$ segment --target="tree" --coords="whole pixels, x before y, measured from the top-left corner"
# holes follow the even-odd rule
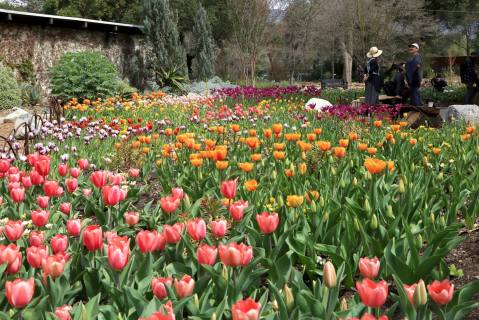
[[[334,34],[343,58],[343,79],[350,83],[352,79],[352,69],[353,61],[364,63],[366,52],[374,45],[384,50],[385,59],[391,62],[403,55],[406,45],[412,42],[420,42],[435,29],[435,24],[425,10],[425,0],[338,0],[333,2],[325,0],[321,0],[322,16],[318,19],[329,22],[325,26],[325,34]]]
[[[207,12],[201,5],[198,10],[193,28],[193,37],[196,41],[195,48],[197,64],[196,73],[196,78],[204,80],[211,78],[214,74],[215,50],[215,46],[210,26],[207,19]]]
[[[185,67],[185,63],[186,55],[184,49],[180,44],[179,35],[177,28],[177,15],[172,11],[168,0],[146,0],[144,10],[144,31],[149,52],[147,55],[147,67],[154,81],[159,84],[164,84],[166,74],[170,74],[174,73],[182,76],[186,76]]]

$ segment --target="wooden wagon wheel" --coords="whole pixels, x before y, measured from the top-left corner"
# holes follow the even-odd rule
[[[49,113],[50,121],[57,120],[58,125],[59,124],[61,123],[61,119],[63,116],[63,112],[64,112],[62,104],[62,100],[57,97],[53,96],[49,96]]]
[[[0,152],[4,152],[5,153],[10,152],[8,153],[13,153],[14,157],[17,158],[17,153],[9,137],[5,137],[0,135],[0,143],[3,142],[3,146],[1,147]]]

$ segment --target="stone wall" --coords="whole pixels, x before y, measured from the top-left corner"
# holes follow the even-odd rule
[[[22,24],[7,22],[0,22],[0,59],[3,63],[14,67],[31,61],[33,68],[33,74],[45,95],[49,92],[50,69],[65,52],[77,51],[98,50],[107,56],[118,68],[123,77],[128,77],[131,70],[131,63],[135,50],[141,49],[141,35],[107,32],[85,29],[74,29],[49,26]]]

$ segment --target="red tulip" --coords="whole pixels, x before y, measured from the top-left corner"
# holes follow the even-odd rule
[[[69,178],[68,180],[67,178],[65,182],[67,190],[70,193],[74,192],[78,187],[78,180],[75,178]]]
[[[35,211],[31,211],[31,218],[34,225],[38,227],[44,227],[47,222],[49,218],[50,213],[49,211],[41,210],[33,210]]]
[[[126,192],[118,187],[119,186],[104,186],[102,189],[103,198],[105,205],[110,206],[114,206],[125,199],[126,195]]]
[[[415,305],[414,302],[414,294],[416,290],[417,286],[417,283],[415,283],[411,285],[403,285],[404,290],[410,303],[413,305]]]
[[[30,176],[25,176],[21,178],[22,184],[25,189],[27,189],[31,187],[33,185],[31,180]]]
[[[0,207],[3,203],[3,197],[0,196]]]
[[[175,320],[174,310],[171,301],[167,301],[162,307],[162,310],[155,312],[147,318],[141,317],[137,320]]]
[[[77,162],[80,168],[80,169],[84,170],[88,168],[89,163],[88,160],[84,159],[79,159],[78,162]]]
[[[256,215],[256,220],[258,224],[261,231],[265,234],[269,234],[275,231],[277,228],[279,224],[279,217],[277,213],[273,213],[263,212],[263,213]]]
[[[119,175],[110,175],[108,178],[110,184],[120,186],[124,179],[123,176]]]
[[[359,268],[361,275],[365,278],[373,279],[377,277],[379,272],[380,265],[380,261],[377,257],[371,258],[366,257],[364,258],[360,258],[359,263]]]
[[[50,244],[53,252],[54,254],[61,253],[65,252],[67,250],[68,246],[68,240],[67,236],[59,234],[57,234],[50,240]]]
[[[222,182],[221,187],[220,185],[220,190],[224,197],[231,199],[235,198],[236,194],[237,184],[238,179],[234,179],[236,180],[230,180]]]
[[[9,174],[8,178],[8,182],[11,183],[19,183],[21,179],[21,177],[19,173],[14,173],[16,174]]]
[[[14,274],[18,272],[22,265],[22,255],[19,248],[14,244],[9,244],[8,246],[0,245],[0,264],[7,264],[6,274]]]
[[[71,168],[70,168],[69,172],[71,177],[76,178],[78,178],[80,176],[81,172],[80,168],[73,167]]]
[[[25,195],[25,189],[23,188],[14,188],[10,190],[10,196],[11,198],[15,203],[19,203],[24,201]]]
[[[55,316],[60,320],[71,320],[72,318],[70,313],[72,309],[72,307],[68,305],[64,305],[60,307],[57,307],[55,310]]]
[[[28,264],[33,268],[37,269],[41,267],[42,265],[42,261],[47,258],[48,254],[47,247],[44,245],[40,246],[32,246],[27,248],[26,251],[26,256]]]
[[[180,241],[181,237],[181,233],[182,233],[184,228],[184,224],[182,223],[176,223],[172,226],[168,225],[164,225],[164,234],[166,238],[166,241],[171,244],[174,244]]]
[[[92,194],[92,190],[87,188],[83,188],[85,189],[82,189],[82,192],[85,197],[90,197]]]
[[[0,159],[0,173],[4,174],[5,173],[9,170],[10,166],[10,161],[4,159]]]
[[[191,295],[192,294],[194,289],[195,283],[194,279],[190,276],[188,275],[184,275],[181,280],[175,279],[174,285],[177,297],[181,299]]]
[[[446,279],[442,281],[435,281],[428,285],[428,291],[431,297],[431,299],[439,305],[446,305],[452,300],[454,291],[454,285],[449,282],[450,281]]]
[[[63,273],[65,264],[67,260],[65,256],[61,254],[55,254],[57,255],[49,256],[42,261],[43,278],[44,282],[48,276],[52,277],[54,279],[58,277]]]
[[[211,229],[212,233],[215,238],[221,238],[226,234],[228,226],[227,225],[227,221],[223,219],[217,219],[219,220],[212,221],[211,224]]]
[[[86,247],[88,251],[93,251],[100,250],[102,249],[103,241],[102,243],[103,237],[102,230],[100,226],[98,225],[90,225],[92,226],[87,226],[83,232],[82,238],[84,246]]]
[[[27,159],[30,166],[34,166],[36,161],[37,161],[40,156],[40,154],[36,153],[35,154],[31,154],[27,155]]]
[[[126,212],[124,215],[124,217],[125,223],[129,225],[130,226],[136,225],[139,221],[140,218],[138,213],[134,212]]]
[[[108,261],[110,265],[114,270],[118,271],[123,269],[127,264],[129,259],[130,251],[130,239],[127,237],[123,237],[117,236],[109,242],[107,250],[108,257]]]
[[[4,231],[5,235],[9,241],[16,241],[21,238],[22,235],[24,230],[23,224],[21,220],[14,221],[12,220],[8,220],[4,227]]]
[[[357,281],[356,283],[356,287],[363,303],[366,307],[378,308],[384,304],[386,300],[388,293],[388,284],[383,280],[376,283],[368,278],[366,278],[361,281],[363,282]]]
[[[198,261],[200,264],[211,265],[211,266],[215,264],[216,263],[217,253],[218,251],[216,247],[207,245],[208,244],[203,244],[198,247],[197,251],[197,255]]]
[[[244,210],[248,208],[248,202],[243,200],[239,200],[231,204],[229,208],[229,211],[234,221],[239,221],[243,218],[244,214]]]
[[[66,225],[67,231],[69,235],[75,237],[79,236],[81,229],[81,220],[79,219],[74,219],[70,220],[67,220]]]
[[[136,243],[139,249],[142,253],[146,253],[151,252],[156,250],[158,238],[158,233],[155,229],[154,231],[142,230],[136,235]]]
[[[169,197],[164,197],[160,199],[160,205],[162,210],[166,213],[171,213],[177,210],[179,206],[181,201],[180,199],[173,196],[167,196]]]
[[[63,187],[62,189],[57,181],[45,181],[43,185],[43,189],[46,195],[50,197],[57,197],[62,195],[63,193]]]
[[[29,278],[28,280],[18,279],[12,281],[6,281],[5,286],[5,294],[10,305],[16,308],[21,308],[29,304],[33,297],[35,289],[35,285],[34,278]]]
[[[50,157],[48,156],[41,155],[34,165],[35,169],[40,175],[44,177],[48,176],[48,175],[50,171]]]
[[[44,241],[44,233],[43,231],[39,231],[31,230],[29,234],[29,242],[31,246],[39,246],[43,245]]]
[[[41,185],[44,181],[43,175],[42,177],[36,170],[32,170],[29,175],[30,177],[30,179],[33,185]]]
[[[49,205],[49,199],[51,199],[47,196],[37,196],[36,201],[37,201],[37,205],[42,209],[46,209]]]
[[[165,249],[167,241],[166,238],[163,231],[163,233],[158,233],[157,238],[157,242],[156,246],[155,251],[160,251]]]
[[[170,277],[158,277],[160,278],[153,277],[152,280],[152,290],[154,295],[160,300],[164,299],[167,295],[167,291],[165,286],[171,287],[174,280]]]
[[[69,202],[64,202],[60,204],[60,210],[63,214],[68,215],[70,214],[72,208],[72,204]]]
[[[140,171],[139,169],[135,168],[130,168],[129,171],[129,175],[131,178],[135,178],[139,177]]]
[[[253,252],[252,247],[246,245],[242,243],[239,244],[235,243],[230,243],[227,245],[220,244],[218,250],[219,248],[219,252],[220,260],[227,266],[245,266],[249,264],[253,258]]]
[[[246,298],[248,299],[238,301],[233,305],[231,310],[232,314],[232,320],[255,320],[259,319],[260,314],[261,304],[256,302],[250,298]]]
[[[360,320],[388,320],[388,317],[385,315],[383,315],[378,318],[375,317],[375,316],[368,313],[367,313],[363,315]],[[360,319],[356,318],[352,318],[351,320],[357,319],[358,320]]]
[[[191,220],[187,223],[187,229],[188,233],[193,240],[199,241],[205,238],[206,234],[206,224],[204,220],[200,218],[196,218]]]
[[[91,174],[90,178],[95,187],[100,188],[104,187],[105,186],[107,182],[108,174],[107,172],[102,170],[103,171],[96,171]]]
[[[67,164],[61,163],[60,165],[59,163],[57,170],[60,176],[62,177],[66,176],[68,172],[68,168]]]
[[[171,192],[171,196],[178,199],[182,200],[183,199],[185,194],[184,193],[183,189],[181,188],[173,188]]]

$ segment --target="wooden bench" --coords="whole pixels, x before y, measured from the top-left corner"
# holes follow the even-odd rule
[[[321,89],[332,88],[340,88],[347,89],[347,82],[346,82],[342,79],[327,79],[325,80],[321,80]]]

